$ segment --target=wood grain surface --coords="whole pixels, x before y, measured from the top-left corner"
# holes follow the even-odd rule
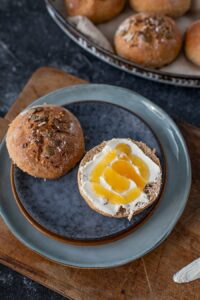
[[[138,260],[124,266],[112,269],[100,270],[91,270],[75,269],[70,267],[66,267],[50,261],[33,252],[19,242],[8,229],[0,218],[0,262],[3,264],[65,296],[73,299],[82,300],[128,299],[133,300],[154,299],[152,300],[162,299],[195,300],[200,299],[200,283],[198,280],[194,282],[180,285],[176,284],[172,281],[172,277],[175,272],[193,260],[200,256],[200,158],[199,154],[200,142],[200,129],[194,127],[188,124],[179,124],[187,143],[189,150],[192,163],[193,177],[192,187],[188,203],[183,215],[175,228],[171,234],[159,247],[149,254]],[[0,139],[5,134],[8,124],[20,111],[34,100],[56,89],[79,83],[86,82],[59,70],[51,68],[44,67],[37,70],[30,79],[4,119],[0,118]]]

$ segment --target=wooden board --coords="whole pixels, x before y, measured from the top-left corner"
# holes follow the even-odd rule
[[[199,153],[200,143],[200,129],[187,124],[179,124],[184,135],[188,145],[192,162],[193,176],[193,182],[190,197],[184,213],[181,219],[169,237],[155,250],[141,259],[124,266],[108,270],[90,270],[76,269],[60,265],[50,261],[33,252],[20,243],[12,234],[0,219],[0,262],[63,295],[70,298],[79,300],[126,299],[135,300],[151,299],[155,300],[159,299],[174,300],[199,299],[200,291],[200,282],[198,281],[182,285],[175,284],[172,280],[172,275],[178,270],[196,258],[200,256],[200,161]],[[40,68],[33,75],[4,119],[0,119],[0,138],[5,132],[9,122],[26,106],[34,100],[53,90],[78,83],[84,83],[85,81],[74,77],[62,71],[51,68]]]

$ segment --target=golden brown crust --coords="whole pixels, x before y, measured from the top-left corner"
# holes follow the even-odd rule
[[[189,9],[191,5],[191,0],[175,0],[177,1],[167,0],[129,0],[130,4],[134,11],[139,12],[157,13],[170,16],[173,17],[179,17],[185,14]]]
[[[62,107],[49,105],[35,107],[23,112],[16,117],[10,125],[7,133],[6,142],[10,157],[15,164],[21,169],[31,175],[36,177],[52,179],[58,178],[66,173],[75,166],[77,162],[81,159],[84,153],[84,136],[79,122],[75,116],[67,110]]]
[[[89,151],[86,154],[83,158],[79,166],[79,170],[77,175],[79,191],[81,195],[90,207],[95,211],[105,216],[111,217],[120,218],[128,217],[128,213],[125,209],[121,207],[119,212],[114,216],[98,209],[93,203],[83,192],[82,188],[81,175],[80,168],[82,167],[88,162],[93,159],[94,156],[101,151],[105,146],[107,142],[108,141],[105,141],[93,148]],[[154,201],[158,198],[158,195],[160,191],[162,183],[162,178],[158,178],[156,182],[146,185],[145,190],[149,198],[149,200],[148,204],[144,207],[139,208],[134,212],[132,216],[138,214],[148,207],[152,205]],[[134,143],[150,158],[161,168],[161,166],[159,158],[155,155],[155,150],[148,147],[145,143],[136,141],[134,140],[130,140]]]
[[[198,66],[200,66],[200,21],[196,21],[189,27],[186,33],[185,40],[185,53],[188,59],[192,62]]]
[[[157,68],[161,67],[170,63],[176,58],[179,53],[181,49],[182,43],[182,39],[181,34],[175,22],[171,18],[164,16],[152,14],[145,13],[141,13],[132,16],[126,19],[119,27],[115,35],[115,44],[116,52],[122,57],[129,60],[141,65],[148,67]]]
[[[111,19],[120,13],[124,7],[126,2],[126,0],[65,0],[65,5],[67,10],[67,14],[70,16],[78,16],[78,15],[87,17],[88,18],[95,23],[101,23],[107,21]]]

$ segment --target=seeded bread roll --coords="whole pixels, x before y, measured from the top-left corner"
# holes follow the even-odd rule
[[[108,141],[105,141],[93,148],[89,151],[86,154],[83,158],[79,166],[78,177],[78,185],[80,193],[83,198],[92,209],[101,214],[105,216],[118,218],[122,218],[126,217],[130,220],[133,216],[138,214],[151,205],[157,200],[161,189],[162,183],[162,175],[157,178],[158,179],[154,182],[150,183],[145,186],[144,191],[147,195],[149,202],[144,205],[144,204],[139,202],[137,207],[135,211],[131,213],[127,210],[126,210],[121,206],[118,212],[114,215],[105,212],[97,208],[93,202],[89,199],[84,192],[81,169],[89,162],[92,161],[93,157],[103,150],[102,149],[106,146],[107,142]],[[136,141],[134,140],[130,140],[134,143],[145,153],[145,155],[149,157],[153,162],[159,166],[161,171],[161,166],[159,158],[157,157],[155,151],[148,147],[145,143]],[[162,170],[161,173],[162,174]]]
[[[175,22],[169,17],[145,13],[141,13],[132,16],[126,19],[119,27],[115,35],[115,47],[117,52],[120,56],[137,64],[153,68],[158,68],[166,65],[172,62],[177,56],[181,50],[182,42],[181,34]]]
[[[65,4],[68,16],[84,16],[90,19],[92,22],[97,23],[101,23],[107,21],[108,21],[116,16],[121,12],[125,5],[126,1],[127,0],[65,0]]]
[[[6,141],[7,147],[10,157],[15,164],[22,170],[33,176],[43,178],[54,179],[63,175],[73,168],[82,157],[84,153],[84,139],[82,129],[79,122],[75,116],[67,110],[62,107],[50,105],[45,105],[28,109],[17,116],[11,123],[7,133]]]
[[[129,0],[130,4],[134,11],[139,12],[157,13],[177,18],[185,14],[189,9],[191,5],[191,0]]]
[[[185,40],[185,53],[187,57],[190,61],[198,66],[200,66],[200,20],[195,22],[188,28],[188,29],[186,33]]]

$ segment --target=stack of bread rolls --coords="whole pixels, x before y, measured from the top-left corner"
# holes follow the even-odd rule
[[[200,66],[200,20],[195,22],[188,28],[183,43],[183,38],[175,19],[180,17],[187,13],[190,9],[195,7],[191,0],[178,0],[174,1],[170,0],[129,0],[129,4],[132,9],[134,14],[123,21],[117,30],[114,37],[114,43],[115,49],[118,55],[128,60],[140,65],[152,68],[159,68],[171,63],[176,59],[184,44],[185,56],[193,63]],[[96,24],[108,21],[120,14],[128,1],[124,0],[64,0],[68,16],[76,16],[80,15],[86,17],[91,21]]]

